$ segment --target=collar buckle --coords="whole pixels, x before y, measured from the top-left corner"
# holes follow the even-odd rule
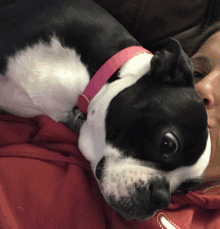
[[[68,118],[68,120],[71,120],[68,123],[68,127],[77,134],[79,134],[81,127],[86,120],[87,119],[87,115],[79,110],[76,105],[76,107],[73,108],[71,113],[70,114]]]

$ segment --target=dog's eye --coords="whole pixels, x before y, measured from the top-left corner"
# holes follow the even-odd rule
[[[162,138],[162,140],[160,146],[160,151],[163,155],[167,157],[175,153],[178,149],[178,142],[175,136],[171,133],[166,133]]]

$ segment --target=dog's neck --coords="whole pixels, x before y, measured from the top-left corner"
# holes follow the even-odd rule
[[[132,85],[150,70],[150,62],[154,54],[142,53],[138,55],[127,61],[120,69],[118,73],[118,76],[119,80],[117,80],[109,84],[108,81],[103,88],[99,91],[91,102],[91,103],[95,103],[96,100],[101,101],[103,97],[103,95],[106,91],[107,90],[109,91],[107,96],[109,99],[108,98],[108,103],[110,102],[112,98],[116,96],[119,92]],[[111,92],[108,88],[112,87]]]
[[[120,78],[129,77],[127,76],[135,78],[137,80],[142,76],[147,73],[150,69],[150,60],[152,59],[153,55],[153,54],[146,53],[142,53],[138,55],[127,61],[120,69],[118,77]]]
[[[83,93],[79,95],[78,100],[78,104],[73,109],[71,115],[72,116],[71,120],[75,120],[69,123],[70,128],[77,134],[79,134],[81,127],[87,118],[88,107],[93,97],[98,98],[100,97],[96,94],[103,94],[99,91],[105,91],[109,84],[108,80],[112,75],[116,71],[120,68],[120,69],[117,73],[117,77],[120,82],[123,88],[122,90],[127,87],[130,86],[138,80],[142,76],[148,72],[150,68],[150,61],[153,56],[154,55],[147,50],[140,47],[139,46],[136,50],[139,50],[137,54],[135,50],[135,54],[129,56],[126,52],[126,56],[123,61],[119,60],[119,63],[115,66],[111,66],[111,61],[109,64],[108,60],[98,71],[98,74],[94,76],[87,86]],[[114,61],[118,62],[113,57],[113,65],[114,65]],[[110,84],[114,84],[114,79]],[[107,76],[103,75],[107,73]],[[100,85],[100,81],[102,81]],[[107,69],[104,68],[107,67]],[[110,68],[113,67],[113,69]]]
[[[132,46],[124,49],[120,51],[113,56],[101,66],[101,67],[92,78],[82,94],[80,96],[79,94],[78,103],[78,108],[81,112],[86,113],[88,108],[89,103],[92,99],[104,85],[115,72],[129,60],[138,55],[142,53],[152,54],[151,52],[145,49],[140,46]]]

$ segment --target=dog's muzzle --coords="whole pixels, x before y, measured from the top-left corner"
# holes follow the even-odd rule
[[[106,200],[112,207],[115,210],[124,218],[127,220],[137,220],[142,221],[147,219],[153,216],[156,211],[162,209],[167,208],[170,202],[171,196],[170,191],[170,187],[169,183],[164,176],[154,174],[148,170],[148,168],[140,166],[121,170],[119,165],[119,171],[116,166],[113,171],[111,169],[103,174],[105,161],[103,158],[98,164],[96,168],[96,176],[100,186],[103,195]]]
[[[149,187],[142,182],[135,183],[133,189],[134,189],[133,193],[128,196],[123,196],[116,200],[116,199],[113,195],[107,196],[107,200],[112,207],[123,217],[127,220],[137,220],[142,221],[152,217],[157,210],[163,209],[167,208],[170,202],[171,196],[170,197],[169,187],[168,183],[164,180],[159,178],[157,178],[150,183]]]

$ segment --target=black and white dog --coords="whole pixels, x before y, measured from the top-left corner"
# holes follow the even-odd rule
[[[201,178],[208,164],[210,155],[210,139],[207,128],[207,118],[205,108],[202,101],[195,91],[193,85],[193,70],[191,63],[177,41],[170,39],[165,46],[164,50],[158,51],[154,54],[142,53],[132,58],[117,70],[91,101],[88,108],[87,118],[80,130],[79,147],[83,155],[91,162],[91,166],[102,193],[107,202],[127,220],[143,220],[149,218],[158,210],[168,206],[172,194],[179,193],[186,191]],[[57,121],[71,124],[71,111],[77,105],[78,97],[84,90],[92,77],[103,64],[116,53],[128,47],[141,45],[122,26],[103,9],[90,0],[22,0],[0,10],[0,87],[1,91],[0,100],[0,106],[3,110],[20,116],[29,117],[40,115],[46,115]]]

